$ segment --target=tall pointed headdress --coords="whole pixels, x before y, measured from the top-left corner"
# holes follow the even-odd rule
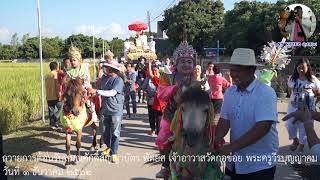
[[[109,50],[108,50],[105,55],[104,57],[106,60],[109,59],[113,59],[114,54]]]
[[[197,53],[192,46],[188,44],[187,39],[187,37],[185,25],[184,26],[183,35],[183,39],[182,41],[176,49],[173,55],[175,60],[176,61],[181,58],[190,58],[195,59],[197,54]]]
[[[80,52],[79,49],[74,46],[72,42],[71,41],[71,45],[69,49],[69,53],[68,54],[70,59],[76,59],[80,61],[80,62],[82,61],[82,57]]]

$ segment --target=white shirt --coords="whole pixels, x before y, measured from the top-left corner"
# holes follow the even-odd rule
[[[278,135],[276,127],[277,117],[277,99],[275,91],[270,87],[255,79],[247,88],[246,90],[242,92],[234,85],[228,88],[224,96],[224,100],[221,111],[220,116],[222,118],[230,121],[230,139],[231,143],[238,139],[246,133],[258,122],[269,120],[273,122],[273,123],[269,132],[255,143],[237,151],[232,155],[241,156],[243,161],[227,162],[228,169],[233,170],[234,165],[236,174],[245,174],[259,171],[270,168],[276,165],[276,161],[275,156],[278,151],[279,144],[278,139]],[[256,156],[262,157],[263,155],[275,157],[274,158],[253,162],[254,160],[248,158]]]
[[[297,105],[293,102],[296,102],[296,98],[298,98],[300,94],[300,93],[304,93],[309,97],[308,104],[309,110],[314,111],[315,111],[316,107],[315,103],[316,101],[315,95],[314,92],[315,91],[319,90],[320,86],[320,81],[314,76],[312,76],[313,83],[307,80],[301,80],[299,79],[295,82],[290,79],[292,78],[289,78],[288,83],[288,87],[292,89],[292,90],[288,105],[288,114],[297,110]]]
[[[150,41],[148,44],[151,50],[151,51],[155,53],[156,49],[155,51],[155,41]]]
[[[124,50],[125,52],[129,51],[129,50],[131,46],[131,42],[127,41],[125,41],[124,44]]]

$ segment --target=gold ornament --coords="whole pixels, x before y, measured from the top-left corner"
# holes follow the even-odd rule
[[[114,55],[109,49],[106,53],[104,58],[107,60],[112,60]]]
[[[82,57],[80,52],[79,49],[74,46],[72,42],[71,45],[69,49],[69,54],[68,52],[69,57],[71,60],[74,59],[79,60],[77,61],[82,62]]]

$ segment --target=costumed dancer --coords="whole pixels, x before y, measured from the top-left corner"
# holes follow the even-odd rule
[[[78,79],[79,78],[83,80],[83,86],[87,91],[91,89],[92,89],[91,82],[90,84],[90,79],[89,64],[85,63],[83,63],[83,60],[80,51],[75,47],[74,47],[72,43],[69,49],[69,58],[71,61],[71,68],[70,68],[66,71],[66,75],[64,79],[64,83],[68,78],[74,79]],[[98,121],[97,115],[95,111],[95,106],[91,98],[89,97],[89,93],[87,92],[84,100],[87,111],[87,113],[89,117],[94,122]],[[73,130],[77,130],[77,122],[71,123],[71,122],[63,112],[61,115],[61,122],[64,127],[66,127],[68,133],[72,133]]]
[[[183,40],[177,48],[174,53],[174,57],[175,61],[176,71],[169,74],[164,73],[161,75],[159,85],[157,91],[157,97],[161,103],[165,105],[162,118],[160,122],[160,130],[157,138],[156,139],[156,144],[160,152],[160,154],[165,155],[165,161],[162,165],[162,168],[156,175],[157,178],[164,178],[169,176],[170,170],[169,166],[170,166],[169,156],[171,149],[172,142],[170,138],[173,135],[170,129],[170,125],[175,113],[178,108],[180,100],[180,97],[183,91],[192,86],[199,86],[202,84],[194,78],[193,71],[196,64],[196,52],[191,45],[188,44],[186,40]]]

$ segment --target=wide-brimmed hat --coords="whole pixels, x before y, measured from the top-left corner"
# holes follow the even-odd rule
[[[109,60],[102,63],[103,68],[104,67],[110,67],[119,71],[122,71],[121,65],[116,61],[114,60]]]
[[[225,62],[217,63],[218,66],[226,66],[233,65],[250,66],[262,67],[265,65],[256,63],[256,61],[255,54],[253,50],[248,48],[238,48],[234,50],[232,55],[231,58],[230,62]]]

